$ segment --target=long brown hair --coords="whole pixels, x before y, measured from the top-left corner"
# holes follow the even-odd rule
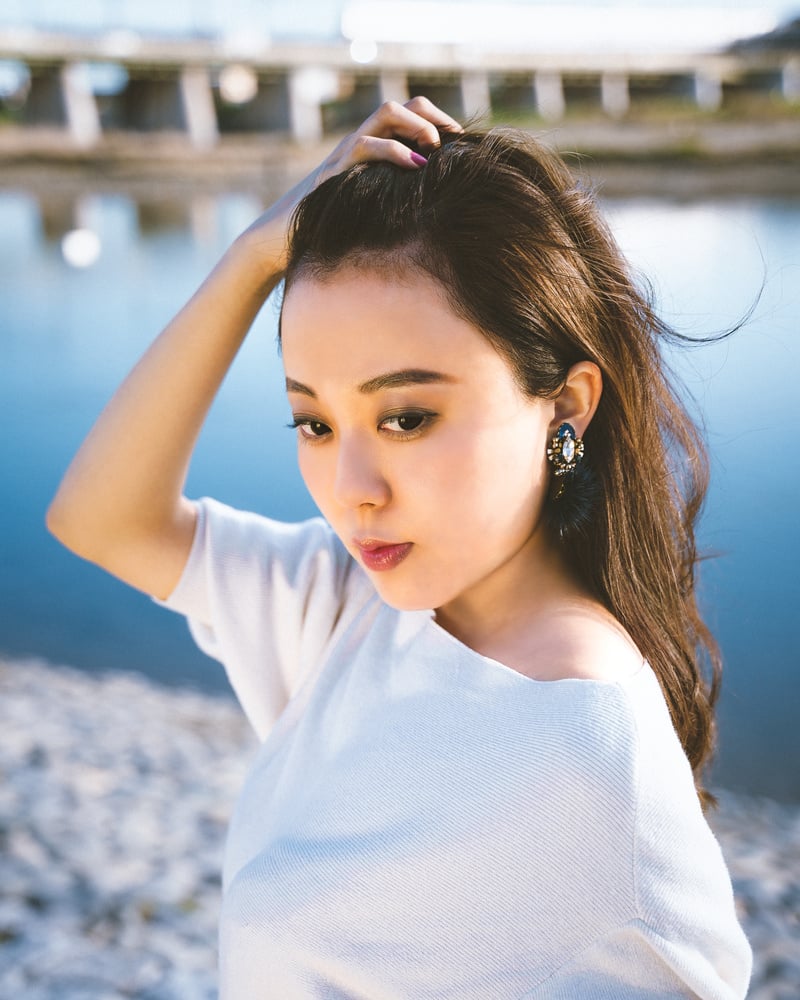
[[[712,800],[699,784],[700,771],[713,749],[713,712],[720,680],[720,653],[698,611],[695,590],[696,549],[695,525],[708,484],[708,462],[701,436],[673,384],[661,354],[662,342],[680,338],[656,316],[648,295],[639,287],[592,199],[559,158],[524,132],[504,128],[442,135],[442,147],[429,154],[427,166],[414,172],[384,163],[359,164],[322,184],[299,205],[293,223],[286,286],[302,275],[326,277],[348,262],[372,268],[416,268],[440,282],[454,311],[481,330],[509,362],[525,391],[537,397],[557,396],[573,363],[591,360],[602,370],[604,388],[599,407],[584,437],[587,456],[583,465],[594,486],[565,518],[551,496],[549,522],[570,565],[627,630],[658,676],[675,728],[694,771],[702,801]]]

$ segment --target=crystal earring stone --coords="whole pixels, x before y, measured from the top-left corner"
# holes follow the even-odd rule
[[[553,437],[547,450],[547,457],[554,467],[554,475],[562,476],[573,471],[584,454],[584,444],[581,438],[576,437],[574,428],[567,422],[561,424]]]

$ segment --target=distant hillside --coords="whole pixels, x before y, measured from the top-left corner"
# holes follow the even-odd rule
[[[800,51],[800,17],[797,17],[768,33],[740,40],[731,45],[729,51],[739,53],[744,53],[770,51]]]

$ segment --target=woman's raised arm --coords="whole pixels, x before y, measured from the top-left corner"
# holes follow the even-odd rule
[[[400,138],[425,150],[439,144],[437,127],[458,129],[459,125],[424,98],[418,97],[401,106],[391,101],[377,110],[359,129],[347,136],[318,168],[269,209],[237,239],[191,299],[152,344],[109,402],[71,463],[47,513],[47,527],[68,548],[143,591],[164,598],[172,591],[183,569],[194,535],[194,510],[182,493],[192,451],[209,407],[262,304],[281,279],[285,267],[289,219],[299,200],[320,182],[359,161],[383,159],[416,170],[422,161]]]

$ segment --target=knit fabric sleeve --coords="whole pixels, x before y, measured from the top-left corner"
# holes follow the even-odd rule
[[[706,976],[698,979],[695,975],[690,982],[663,960],[672,952],[670,943],[653,937],[649,929],[637,920],[616,929],[592,943],[590,947],[573,958],[537,988],[524,996],[522,1000],[660,1000],[734,1000],[744,1000],[747,988],[746,983],[727,982],[709,965]]]
[[[736,917],[732,885],[719,844],[708,825],[697,797],[686,794],[694,782],[688,760],[682,755],[674,761],[664,752],[658,729],[666,723],[662,717],[640,733],[642,764],[647,776],[639,786],[636,857],[637,902],[642,938],[677,976],[691,987],[693,994],[711,1000],[737,1000],[746,996],[752,965],[752,952]],[[676,800],[684,803],[682,810],[671,807]]]
[[[232,686],[259,739],[263,740],[313,667],[318,664],[338,625],[346,618],[349,609],[371,597],[370,585],[325,521],[318,518],[296,524],[278,522],[256,514],[239,511],[206,497],[196,503],[198,520],[191,552],[178,584],[163,605],[186,616],[193,637],[203,651],[224,664]]]
[[[653,678],[650,692],[637,680],[629,688],[639,687],[636,710],[629,716],[637,750],[630,798],[635,815],[632,866],[634,906],[627,919],[613,926],[567,958],[545,981],[525,996],[525,1000],[640,1000],[644,997],[743,1000],[748,990],[752,959],[750,947],[736,917],[732,887],[721,849],[704,817],[694,787],[692,771],[673,730],[669,716]]]
[[[751,971],[751,950],[737,921],[725,867],[715,841],[709,831],[698,828],[693,831],[699,838],[684,841],[681,858],[676,844],[671,851],[649,845],[644,865],[654,865],[648,875],[642,916],[614,928],[567,961],[531,993],[525,995],[525,1000],[640,1000],[644,997],[713,1000],[745,1000]],[[669,833],[676,834],[675,823],[671,823]]]

